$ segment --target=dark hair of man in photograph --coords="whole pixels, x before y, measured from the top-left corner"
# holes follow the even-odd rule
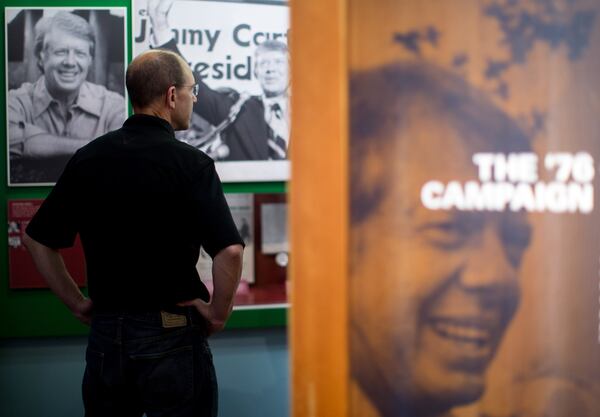
[[[390,149],[416,117],[427,117],[430,124],[444,122],[458,131],[466,147],[476,149],[484,145],[488,151],[503,152],[526,152],[531,150],[529,138],[513,120],[496,106],[482,93],[467,83],[461,76],[427,62],[397,62],[371,70],[353,74],[350,81],[351,159],[351,193],[352,221],[360,223],[377,207],[386,189],[395,179],[384,176],[373,188],[371,184],[364,184],[364,155],[375,154],[380,156],[382,165],[397,163],[392,160],[382,161],[395,155]]]
[[[40,54],[43,49],[47,47],[44,41],[47,33],[54,29],[58,29],[76,36],[82,39],[89,41],[90,45],[90,56],[93,57],[95,52],[95,36],[92,27],[84,18],[69,12],[61,11],[52,16],[40,19],[35,26],[35,39],[34,54],[38,61],[38,66],[43,73],[43,67],[40,61]]]
[[[181,86],[185,84],[184,66],[185,62],[176,54],[170,51],[156,49],[145,53],[145,57],[133,61],[128,67],[126,74],[126,85],[128,93],[134,107],[142,108],[146,107],[159,97],[166,93],[167,89],[171,86]]]
[[[276,40],[268,40],[261,43],[256,47],[255,51],[255,55],[259,55],[264,52],[269,51],[276,51],[288,54],[288,49],[287,45],[283,42]]]

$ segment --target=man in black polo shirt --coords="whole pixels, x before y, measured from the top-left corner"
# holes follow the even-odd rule
[[[197,89],[191,70],[175,53],[153,50],[134,58],[127,71],[126,84],[135,114],[127,120],[121,129],[106,134],[80,149],[69,162],[58,182],[27,228],[26,245],[50,287],[80,321],[91,324],[83,388],[84,403],[87,416],[210,416],[215,416],[217,408],[217,386],[207,336],[223,328],[232,308],[233,298],[241,273],[243,242],[231,217],[213,161],[200,151],[175,139],[174,131],[188,128]],[[77,232],[81,237],[87,264],[89,299],[82,294],[67,271],[57,249],[72,246]],[[214,292],[211,299],[195,268],[201,246],[213,259]]]

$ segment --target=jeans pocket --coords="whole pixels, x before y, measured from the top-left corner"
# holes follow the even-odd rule
[[[105,402],[104,394],[106,390],[106,385],[103,379],[104,367],[104,353],[91,349],[88,347],[86,351],[86,366],[83,379],[82,390],[83,400],[87,416],[91,410],[97,410],[104,406]]]
[[[202,376],[199,381],[198,380],[196,389],[200,402],[204,404],[207,411],[210,410],[210,416],[217,416],[218,412],[218,384],[211,350],[206,340],[204,340],[199,349],[199,358],[200,362],[199,366]]]
[[[89,372],[97,378],[101,378],[103,373],[104,365],[104,353],[90,348],[89,346],[86,350],[86,372],[90,371]]]
[[[193,349],[191,345],[174,348],[166,351],[141,353],[130,355],[131,363],[134,369],[133,373],[136,377],[138,392],[143,393],[143,400],[149,410],[156,409],[167,410],[192,400],[194,391]]]

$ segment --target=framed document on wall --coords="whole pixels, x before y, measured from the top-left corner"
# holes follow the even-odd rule
[[[235,223],[245,244],[244,255],[240,284],[235,295],[234,304],[235,309],[254,309],[284,307],[288,304],[286,283],[287,275],[288,257],[286,195],[280,193],[266,194],[230,193],[225,195]],[[202,281],[212,293],[212,260],[202,249],[196,267]],[[277,208],[278,214],[274,215],[273,207]]]
[[[40,199],[32,199],[28,200],[8,200],[8,234],[9,288],[14,289],[39,288],[48,288],[45,280],[35,266],[32,258],[23,242],[23,237],[28,224],[44,201]],[[85,260],[82,246],[78,236],[74,246],[60,251],[67,267],[77,285],[81,287],[86,286],[86,279]]]

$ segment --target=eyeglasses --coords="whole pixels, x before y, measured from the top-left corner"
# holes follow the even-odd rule
[[[193,89],[191,90],[194,97],[197,97],[199,92],[199,86],[196,82],[196,84],[191,85],[175,84],[175,87],[185,87]]]

